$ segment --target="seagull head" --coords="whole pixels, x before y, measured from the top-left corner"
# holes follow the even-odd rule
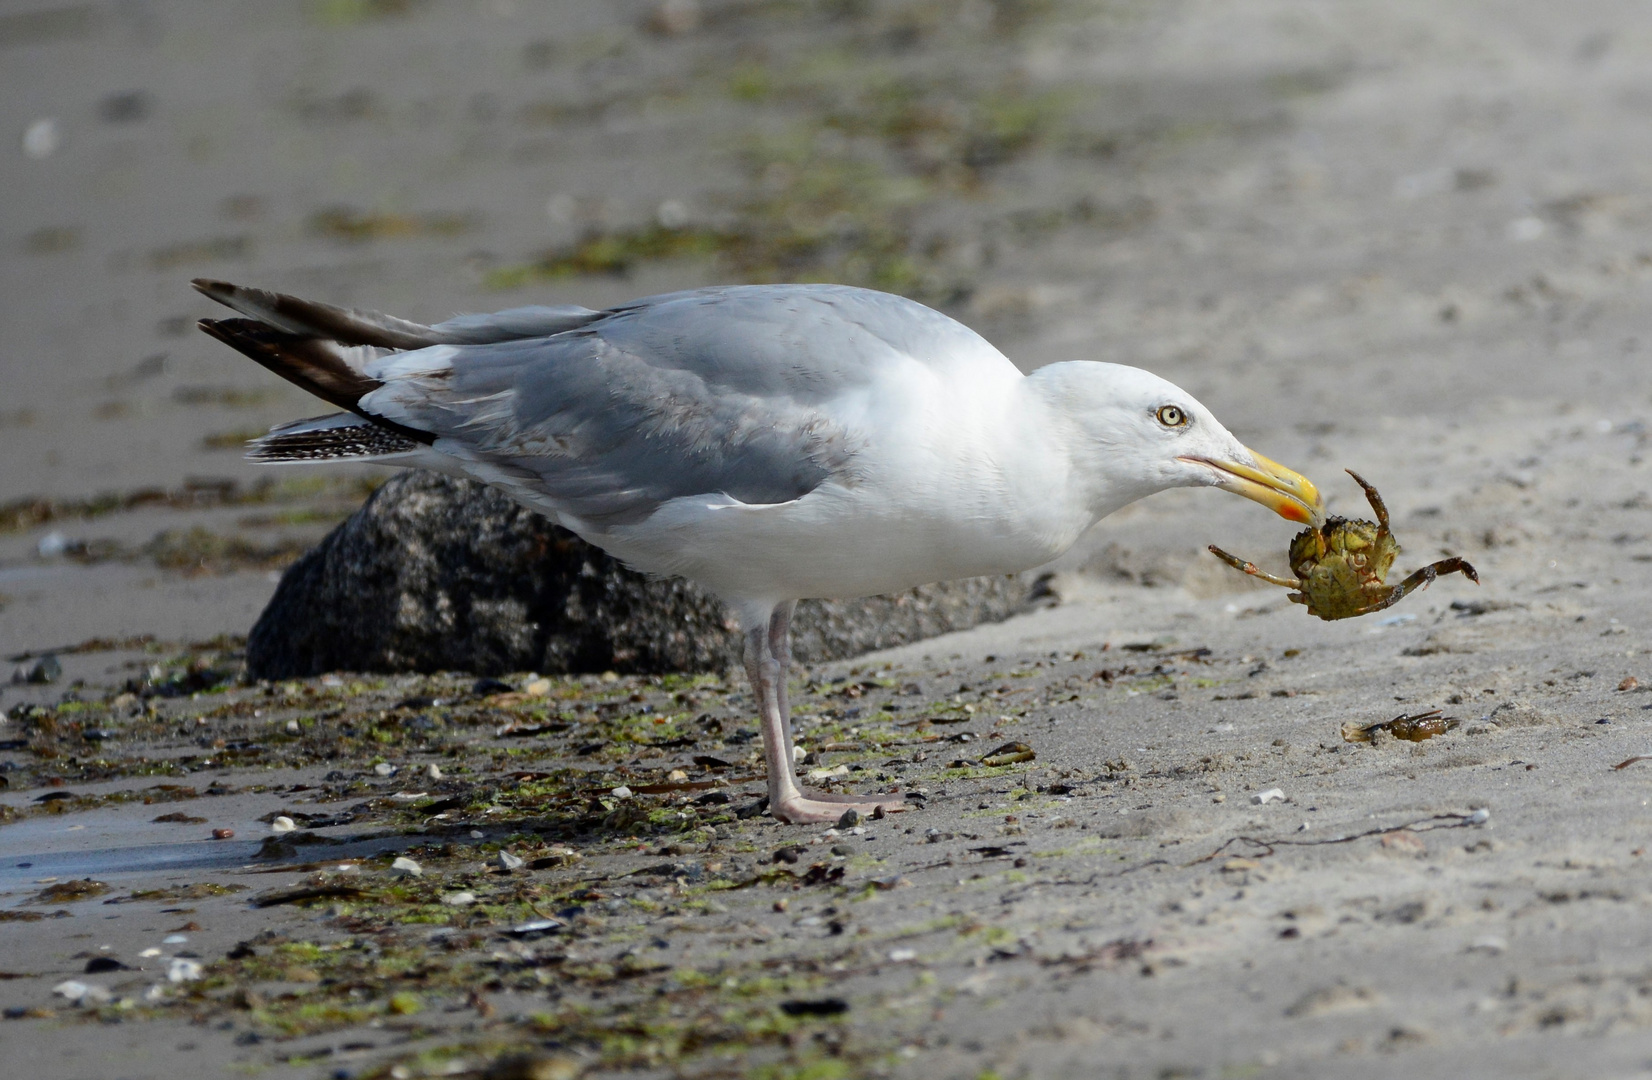
[[[1108,481],[1096,493],[1106,512],[1151,493],[1174,487],[1214,486],[1262,504],[1288,520],[1318,526],[1325,522],[1324,502],[1316,486],[1305,477],[1244,446],[1193,395],[1152,373],[1123,365],[1080,361],[1048,365],[1030,377],[1047,385],[1053,399],[1078,428],[1081,439],[1099,459],[1095,464]]]

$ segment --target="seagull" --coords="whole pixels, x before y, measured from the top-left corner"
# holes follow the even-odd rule
[[[1086,360],[1052,363],[1026,375],[984,338],[946,315],[904,297],[827,284],[714,287],[647,297],[601,311],[575,306],[536,306],[459,316],[432,326],[212,280],[195,280],[195,289],[246,317],[200,321],[201,330],[343,411],[282,425],[250,444],[249,459],[266,464],[350,460],[428,469],[487,483],[642,572],[687,577],[721,599],[740,620],[746,669],[760,714],[770,814],[787,823],[838,822],[849,811],[876,816],[903,808],[902,797],[809,792],[795,774],[787,682],[790,619],[798,599],[869,596],[954,578],[1022,572],[1061,556],[1099,519],[1145,496],[1174,487],[1216,487],[1256,501],[1291,521],[1320,525],[1325,519],[1321,495],[1308,479],[1244,447],[1204,406],[1179,387],[1139,368]]]

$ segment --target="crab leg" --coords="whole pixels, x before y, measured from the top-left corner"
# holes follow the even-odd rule
[[[1425,587],[1441,575],[1460,571],[1470,580],[1479,585],[1479,577],[1474,567],[1459,557],[1452,557],[1426,566],[1416,571],[1394,587],[1388,595],[1381,600],[1358,609],[1353,613],[1354,617],[1374,612],[1391,606],[1420,587]]]
[[[1388,510],[1377,490],[1351,469],[1346,471],[1363,489],[1376,515],[1380,534],[1385,535],[1390,535]]]
[[[1284,579],[1263,571],[1254,564],[1227,553],[1211,544],[1207,550],[1231,566],[1249,575],[1258,577],[1270,583],[1290,589],[1298,589],[1302,587],[1301,582],[1294,579]]]

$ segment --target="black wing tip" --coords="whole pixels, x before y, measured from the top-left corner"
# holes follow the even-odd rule
[[[239,291],[239,287],[231,283],[217,279],[205,278],[195,278],[190,281],[191,286],[198,292],[215,301],[229,306],[229,298]]]
[[[245,460],[260,463],[283,463],[351,459],[370,459],[409,453],[419,448],[420,441],[403,432],[382,426],[380,421],[354,425],[286,433],[275,431],[248,443]]]
[[[238,342],[253,342],[267,344],[277,342],[307,340],[295,335],[289,334],[258,320],[242,318],[220,319],[203,318],[197,321],[197,328],[226,344],[246,352]]]

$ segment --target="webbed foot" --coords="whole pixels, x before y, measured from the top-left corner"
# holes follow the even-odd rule
[[[868,818],[881,809],[885,814],[899,812],[908,808],[904,798],[898,795],[877,797],[840,794],[794,788],[794,792],[770,803],[770,813],[777,819],[790,824],[837,823],[847,810],[854,810]]]

